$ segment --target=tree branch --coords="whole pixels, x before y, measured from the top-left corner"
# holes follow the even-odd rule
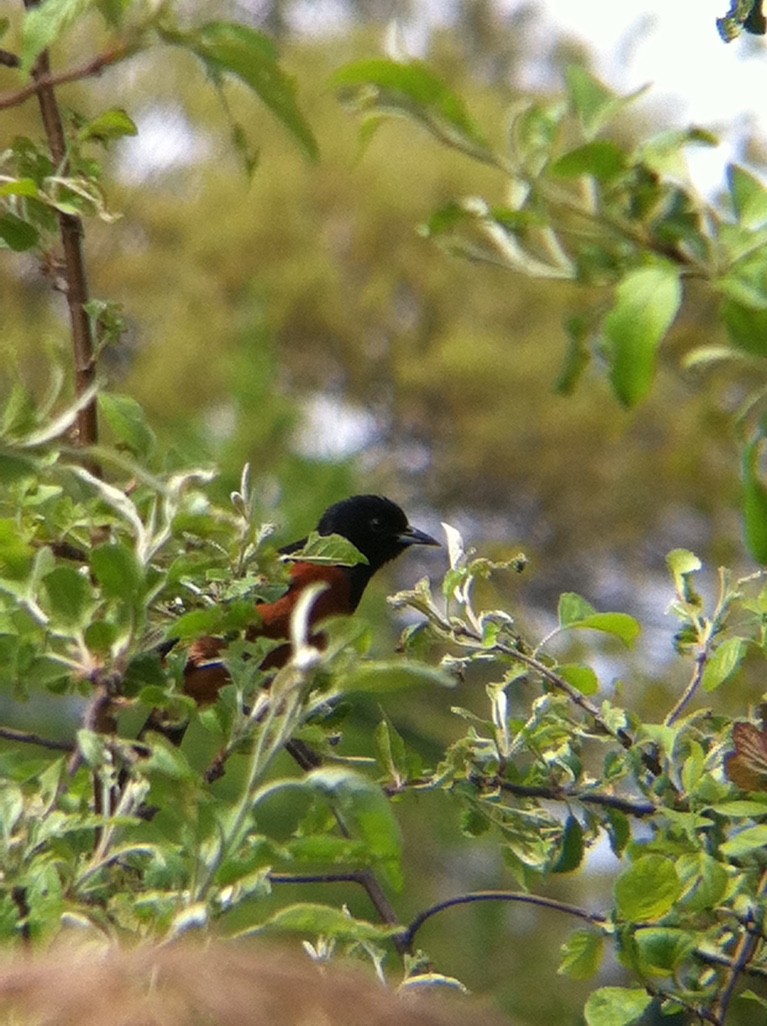
[[[575,801],[585,804],[597,805],[640,818],[653,815],[659,810],[650,802],[635,801],[619,796],[584,790],[516,784],[499,777],[471,777],[471,782],[483,787],[496,787],[501,790],[519,797],[528,797],[556,801]]]
[[[751,908],[749,922],[745,925],[732,958],[731,964],[725,975],[723,986],[713,1006],[714,1022],[721,1024],[725,1022],[730,1004],[739,980],[748,970],[749,964],[753,959],[762,940],[761,930],[752,928],[760,925],[763,913],[759,906],[767,888],[767,868],[762,873],[755,895],[756,905]]]
[[[441,912],[456,906],[485,901],[504,901],[524,903],[555,910],[584,920],[595,926],[603,926],[607,921],[607,917],[564,902],[523,892],[500,890],[489,890],[468,893],[437,903],[419,914],[402,934],[401,939],[408,947],[412,946],[416,933],[426,921]]]
[[[66,752],[72,752],[75,747],[74,743],[70,741],[62,741],[53,739],[45,738],[33,732],[28,732],[5,726],[0,725],[0,738],[11,741],[20,743],[36,745],[50,750]]]
[[[680,716],[689,703],[698,691],[708,659],[708,648],[700,651],[696,657],[694,671],[688,684],[679,699],[666,716],[664,722],[664,726],[672,726]]]
[[[66,294],[72,334],[76,395],[80,396],[94,384],[96,373],[95,347],[91,325],[85,306],[90,297],[82,248],[82,221],[78,216],[57,211],[60,232],[64,254],[64,270],[66,281]],[[67,172],[68,160],[64,130],[53,85],[46,81],[50,74],[48,51],[43,51],[32,73],[36,85],[40,110],[52,158],[62,174]],[[77,415],[77,443],[81,446],[94,446],[98,441],[97,405],[95,397]],[[98,475],[98,468],[91,465],[90,470]]]
[[[123,45],[103,52],[84,64],[77,66],[56,74],[51,73],[48,68],[39,72],[32,83],[18,90],[0,96],[0,110],[8,109],[20,105],[38,93],[41,88],[52,88],[57,86],[90,77],[98,76],[107,67],[132,55],[132,51],[128,47]],[[12,67],[20,66],[19,58],[9,52],[0,50],[0,64]]]
[[[19,67],[21,63],[20,58],[15,54],[9,51],[0,48],[0,65],[12,68]]]
[[[275,884],[316,884],[355,883],[364,889],[383,923],[390,927],[399,926],[399,918],[384,892],[378,880],[370,869],[343,873],[309,874],[269,873],[269,880]],[[409,945],[403,941],[403,935],[397,934],[393,939],[399,953],[403,954],[409,950]]]

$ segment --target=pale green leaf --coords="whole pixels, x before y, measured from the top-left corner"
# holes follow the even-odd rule
[[[654,377],[657,349],[676,317],[682,298],[679,270],[671,265],[658,265],[628,272],[617,288],[615,304],[603,322],[604,337],[611,366],[611,380],[617,396],[623,405],[632,407],[645,398],[649,391]]]

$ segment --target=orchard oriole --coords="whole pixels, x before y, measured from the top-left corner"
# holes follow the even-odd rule
[[[289,638],[292,612],[303,588],[318,582],[326,586],[313,603],[309,618],[310,629],[322,620],[335,615],[350,615],[356,610],[367,584],[378,569],[413,545],[439,546],[439,542],[424,532],[412,527],[402,509],[389,499],[375,495],[357,495],[337,503],[323,512],[316,529],[321,536],[336,534],[348,539],[368,561],[351,566],[319,565],[298,560],[290,567],[290,582],[284,595],[274,602],[257,604],[259,622],[247,629],[246,636],[251,641],[259,637],[274,639]],[[221,687],[230,680],[220,656],[226,647],[225,639],[218,637],[203,637],[190,646],[184,673],[183,691],[202,706],[214,703]],[[284,643],[268,654],[261,664],[264,668],[280,668],[290,656],[290,644]],[[179,743],[184,732],[161,725],[161,718],[156,710],[143,729],[159,730]],[[302,549],[306,538],[280,549],[286,555]],[[322,636],[313,635],[313,641],[322,645]]]

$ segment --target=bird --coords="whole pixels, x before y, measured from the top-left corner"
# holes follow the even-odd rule
[[[309,616],[312,643],[322,648],[324,641],[321,633],[313,633],[317,624],[331,616],[350,616],[355,612],[368,583],[379,569],[413,546],[440,546],[439,542],[423,531],[411,526],[404,511],[392,500],[375,494],[353,495],[325,509],[317,524],[316,531],[320,536],[339,535],[351,542],[368,561],[351,566],[321,565],[297,560],[290,566],[290,579],[286,592],[274,602],[255,604],[258,621],[246,630],[246,639],[253,641],[260,637],[277,640],[289,638],[292,613],[303,590],[310,585],[320,583],[326,586],[313,603]],[[183,693],[194,699],[199,707],[212,705],[229,678],[222,656],[226,648],[226,638],[208,636],[196,640],[189,646],[183,677]],[[140,733],[140,738],[149,730],[158,730],[175,743],[180,743],[185,728],[163,726],[160,711],[155,710]],[[271,651],[260,664],[263,669],[280,669],[290,658],[290,646],[287,641]],[[303,538],[280,549],[287,556],[302,549],[307,540]],[[168,642],[163,647],[166,653],[174,642]]]

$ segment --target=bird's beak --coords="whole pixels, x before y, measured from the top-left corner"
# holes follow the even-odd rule
[[[440,547],[440,543],[426,533],[408,525],[408,527],[397,536],[397,540],[402,544],[407,546],[412,545],[424,545]]]

